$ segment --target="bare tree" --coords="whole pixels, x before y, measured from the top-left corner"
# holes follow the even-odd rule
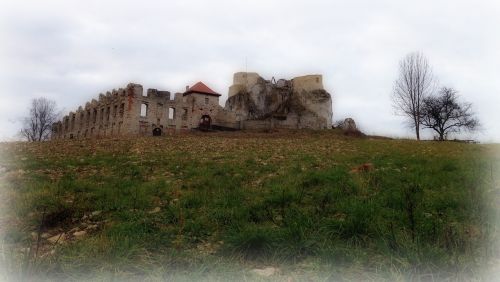
[[[474,113],[472,112],[470,103],[464,103],[460,104],[458,101],[458,92],[452,88],[443,87],[439,92],[437,96],[429,96],[424,99],[423,110],[422,125],[433,130],[438,134],[440,142],[441,141],[445,140],[449,132],[459,132],[462,130],[473,131],[479,128],[479,120],[474,117]]]
[[[57,120],[58,114],[56,111],[56,105],[55,101],[42,97],[31,100],[31,107],[29,110],[29,116],[24,119],[24,124],[21,130],[21,135],[29,141],[44,141],[49,139],[53,123]]]
[[[420,140],[420,127],[422,115],[421,109],[424,98],[432,93],[433,89],[434,80],[431,68],[427,60],[422,53],[415,52],[409,54],[399,62],[399,76],[395,83],[392,97],[393,105],[396,110],[396,113],[404,116],[408,119],[409,123],[415,130],[417,140]]]

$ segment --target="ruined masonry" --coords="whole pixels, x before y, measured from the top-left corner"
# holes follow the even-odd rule
[[[130,83],[126,87],[99,95],[98,100],[94,99],[74,112],[70,113],[52,126],[52,139],[95,138],[114,136],[160,136],[171,133],[195,129],[208,130],[236,130],[243,129],[300,128],[322,129],[331,128],[332,114],[331,95],[323,89],[321,74],[298,77],[291,80],[265,80],[256,73],[239,72],[234,74],[233,84],[229,89],[229,96],[224,108],[219,105],[220,95],[201,82],[186,88],[185,93],[176,93],[172,98],[170,92],[150,88],[144,93],[142,85]]]
[[[309,75],[297,77],[290,80],[280,79],[265,80],[256,73],[235,73],[233,80],[233,84],[229,89],[229,97],[225,105],[225,109],[236,114],[239,120],[243,121],[240,125],[242,129],[281,128],[298,129],[308,128],[313,129],[326,129],[332,127],[332,102],[331,95],[324,89],[321,75]]]

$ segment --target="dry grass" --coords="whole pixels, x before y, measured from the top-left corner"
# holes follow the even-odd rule
[[[339,278],[359,280],[465,280],[484,277],[484,269],[495,259],[499,249],[494,239],[498,236],[499,193],[497,176],[499,165],[498,146],[440,142],[422,142],[365,137],[355,138],[334,130],[324,131],[292,131],[197,133],[160,138],[89,140],[39,143],[5,143],[1,145],[1,198],[4,212],[0,218],[4,264],[8,278],[17,277],[59,278],[65,280],[94,279],[100,280],[148,278],[154,280],[249,280],[262,279],[248,270],[255,267],[274,266],[281,270],[271,279],[285,281]],[[62,241],[54,243],[47,238],[63,233]],[[84,235],[76,236],[83,229]]]

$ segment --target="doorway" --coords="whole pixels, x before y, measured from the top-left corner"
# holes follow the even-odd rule
[[[203,115],[200,120],[200,122],[199,127],[203,129],[210,129],[211,125],[211,117],[208,115]]]
[[[153,129],[153,136],[160,136],[162,135],[162,131],[161,128],[156,127],[156,128]]]

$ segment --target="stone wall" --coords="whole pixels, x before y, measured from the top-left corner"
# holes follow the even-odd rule
[[[296,77],[291,80],[294,91],[300,92],[304,91],[309,92],[315,90],[324,90],[322,79],[322,75],[308,75],[304,76]]]
[[[86,104],[84,108],[80,106],[77,110],[66,115],[61,121],[54,124],[52,130],[52,138],[56,139],[106,136],[127,134],[130,126],[130,113],[133,109],[133,98],[138,92],[142,92],[142,86],[134,84],[129,84],[126,89],[121,88],[104,94],[100,94],[98,100],[94,99]]]
[[[253,72],[238,72],[233,75],[233,83],[234,84],[229,87],[228,97],[230,97],[238,93],[243,90],[248,86],[257,84],[261,78],[257,73]]]
[[[218,116],[218,112],[224,110],[219,104],[217,96],[193,93],[185,96],[181,93],[176,93],[172,98],[169,91],[162,91],[155,89],[148,89],[144,95],[142,85],[130,83],[126,87],[99,95],[99,99],[87,103],[84,108],[80,107],[75,112],[71,112],[60,121],[54,124],[52,130],[52,139],[97,138],[115,136],[149,136],[157,134],[162,135],[172,132],[190,129],[198,127],[201,117],[207,115],[213,118]]]
[[[210,124],[218,128],[237,129],[300,128],[322,129],[331,127],[332,107],[330,94],[324,90],[321,75],[308,75],[291,79],[265,80],[256,73],[237,72],[233,77],[233,84],[229,89],[229,97],[224,108],[219,105],[219,96],[211,94],[193,93],[177,93],[171,97],[171,92],[148,88],[145,94],[141,84],[130,83],[125,87],[102,94],[85,105],[71,112],[60,121],[53,124],[51,139],[95,138],[115,136],[140,136],[163,135],[199,127],[202,120],[210,120]]]
[[[209,116],[213,123],[217,122],[215,118],[222,108],[219,104],[219,97],[211,95],[206,95],[197,93],[193,93],[188,95],[184,96],[189,112],[189,117],[187,127],[189,129],[198,127],[200,121],[203,116]]]
[[[130,83],[125,89],[114,90],[104,95],[100,95],[98,100],[93,100],[86,104],[85,108],[80,107],[76,112],[71,112],[60,121],[53,125],[52,139],[93,138],[116,136],[140,136],[163,135],[199,127],[202,118],[208,117],[213,125],[238,129],[240,125],[235,114],[224,110],[219,104],[219,96],[197,93],[186,94],[176,93],[172,98],[170,92],[153,89],[149,89],[144,93],[142,85]]]
[[[322,75],[310,75],[293,78],[292,80],[280,79],[276,81],[274,78],[270,80],[266,80],[254,73],[250,73],[245,77],[244,73],[237,73],[234,77],[234,82],[229,91],[237,91],[231,94],[226,102],[225,110],[234,112],[242,123],[242,128],[251,128],[253,129],[273,127],[280,128],[301,128],[322,129],[331,128],[332,120],[332,104],[331,95],[323,88]],[[251,77],[251,79],[245,80],[247,77]],[[249,122],[251,121],[262,121],[260,122]]]
[[[214,125],[227,128],[241,129],[241,117],[237,116],[235,112],[229,111],[221,107],[220,107],[215,118]]]

